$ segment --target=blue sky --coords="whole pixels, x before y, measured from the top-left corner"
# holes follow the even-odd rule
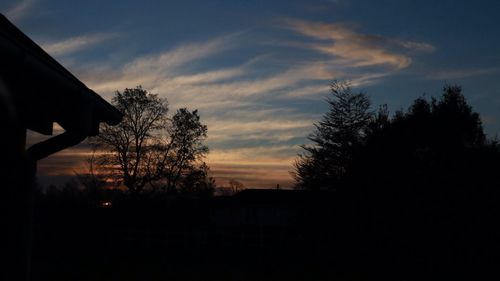
[[[386,103],[391,111],[407,108],[413,99],[423,94],[438,96],[445,83],[462,85],[467,99],[482,116],[488,136],[495,136],[500,130],[500,36],[500,1],[357,1],[353,0],[265,1],[84,1],[27,0],[1,2],[0,11],[91,88],[109,100],[115,91],[139,85],[168,99],[173,112],[178,107],[198,108],[209,129],[210,155],[207,160],[220,185],[232,177],[251,187],[291,186],[292,180],[289,175],[295,156],[313,128],[313,124],[326,110],[324,99],[328,92],[328,82],[334,79],[350,80],[356,90],[368,93],[375,106]],[[79,171],[86,151],[84,145],[57,154],[39,163],[40,175],[47,181]]]

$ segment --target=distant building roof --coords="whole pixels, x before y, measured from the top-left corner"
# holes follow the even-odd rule
[[[263,205],[290,204],[307,204],[312,202],[317,203],[321,202],[324,200],[328,200],[334,196],[334,192],[322,191],[296,190],[271,189],[246,189],[228,198],[233,204],[237,204],[244,203],[242,204]]]

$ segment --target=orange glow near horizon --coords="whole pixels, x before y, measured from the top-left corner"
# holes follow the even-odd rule
[[[250,158],[247,150],[239,150],[238,149],[225,151],[217,150],[212,151],[208,156],[206,161],[210,168],[211,176],[214,177],[218,186],[227,186],[230,179],[238,180],[248,188],[273,188],[278,184],[284,188],[289,188],[294,184],[289,172],[292,170],[293,157],[272,157],[271,153],[266,154],[264,150],[258,153],[254,158]],[[57,178],[69,178],[74,177],[78,174],[88,174],[88,165],[85,160],[93,153],[89,149],[80,146],[76,146],[62,151],[48,157],[38,162],[38,175],[43,177],[47,181],[51,183],[57,182]]]

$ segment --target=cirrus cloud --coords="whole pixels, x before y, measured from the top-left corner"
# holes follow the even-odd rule
[[[15,21],[19,21],[26,17],[28,14],[32,9],[34,5],[37,1],[35,0],[23,0],[18,2],[7,10],[6,9],[5,14],[10,20]]]
[[[42,48],[48,53],[53,56],[60,57],[69,55],[79,51],[86,50],[95,46],[98,44],[116,37],[118,34],[108,33],[99,33],[95,34],[90,34],[73,37],[57,41],[48,41],[41,43]]]
[[[411,57],[398,49],[402,49],[412,51],[421,51],[430,52],[434,51],[435,47],[428,43],[422,42],[407,41],[375,35],[359,33],[353,28],[345,24],[337,23],[310,22],[301,20],[289,19],[283,20],[283,26],[309,38],[317,40],[316,42],[301,45],[318,51],[331,56],[335,59],[335,63],[351,67],[376,66],[387,66],[397,70],[408,67],[411,63]]]
[[[325,57],[303,55],[300,60],[269,59],[277,54],[268,49],[245,56],[240,56],[229,63],[224,62],[227,55],[239,54],[244,47],[240,42],[249,42],[253,40],[241,40],[247,33],[228,34],[203,41],[186,43],[157,53],[142,54],[118,65],[105,62],[87,64],[83,62],[73,64],[75,74],[92,89],[109,99],[115,91],[142,85],[146,89],[168,99],[173,109],[180,107],[197,108],[209,129],[208,145],[212,148],[208,161],[216,178],[224,181],[237,175],[248,186],[255,187],[277,183],[290,187],[292,181],[288,173],[292,168],[293,159],[300,151],[299,145],[303,143],[321,113],[292,106],[294,102],[319,103],[328,92],[328,82],[334,79],[349,79],[355,87],[375,83],[408,67],[412,62],[411,52],[428,52],[434,49],[430,44],[358,33],[347,25],[288,20],[285,27],[306,37],[296,45],[273,46],[297,53],[297,49],[308,48]],[[53,44],[44,45],[46,49],[53,54],[66,55],[92,47],[106,40],[106,35],[69,38]],[[65,164],[71,158],[66,154],[59,156]],[[52,163],[57,162],[57,155],[52,158]]]

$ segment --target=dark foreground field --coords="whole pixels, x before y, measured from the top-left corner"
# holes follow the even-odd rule
[[[76,199],[42,199],[37,202],[33,243],[32,270],[33,280],[266,280],[375,280],[381,278],[393,280],[424,280],[484,274],[497,267],[498,232],[495,226],[496,222],[487,223],[492,214],[480,213],[454,213],[442,214],[419,212],[405,212],[405,208],[395,211],[392,205],[371,210],[335,198],[337,194],[294,191],[253,191],[249,190],[232,197],[201,199],[175,197],[135,199],[114,198],[111,208],[100,202]]]

